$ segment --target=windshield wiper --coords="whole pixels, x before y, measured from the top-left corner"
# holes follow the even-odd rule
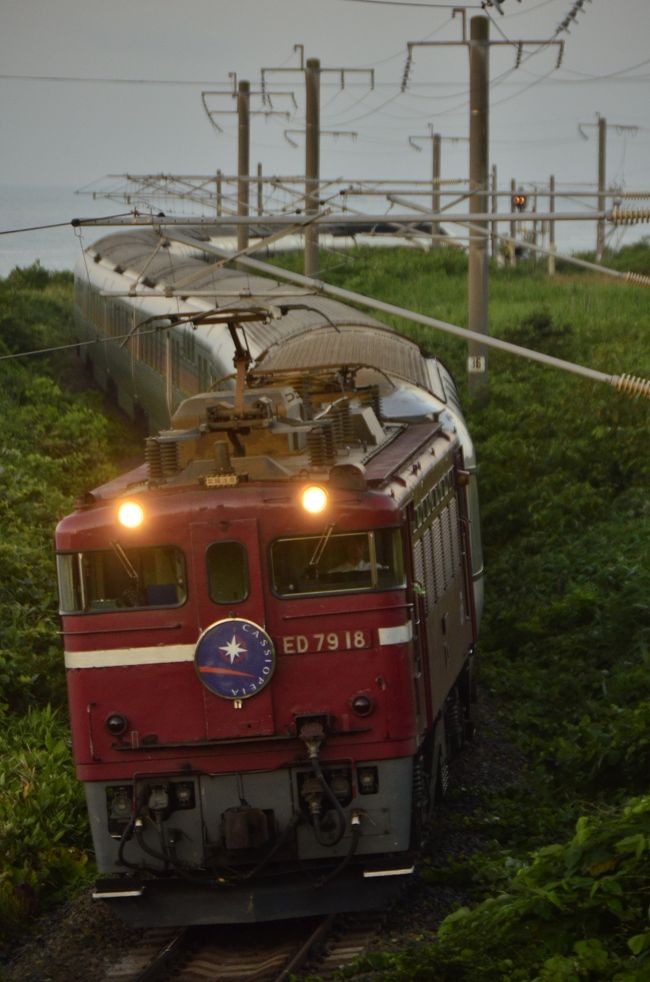
[[[137,571],[127,556],[125,551],[118,541],[112,540],[111,546],[128,577],[131,582],[132,587],[139,592],[141,586],[140,577]]]

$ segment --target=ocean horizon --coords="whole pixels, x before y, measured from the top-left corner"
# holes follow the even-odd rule
[[[0,276],[5,277],[16,267],[27,267],[37,262],[48,270],[72,270],[84,247],[102,234],[102,229],[74,229],[71,224],[74,218],[100,217],[128,210],[115,202],[78,194],[74,188],[55,186],[0,185],[0,272]],[[34,231],[17,231],[23,229],[34,229]],[[55,225],[60,227],[41,228]]]

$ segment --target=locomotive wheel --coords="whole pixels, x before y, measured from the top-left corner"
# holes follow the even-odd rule
[[[448,699],[447,710],[445,716],[446,725],[445,728],[450,755],[453,757],[461,750],[464,744],[466,735],[465,728],[465,717],[464,708],[457,689],[454,689]]]
[[[447,793],[449,785],[449,770],[445,718],[441,715],[434,729],[433,734],[414,762],[414,767],[411,844],[413,848],[419,848],[427,842],[431,832],[431,823],[436,807]]]
[[[424,746],[422,751],[414,761],[411,838],[411,847],[417,849],[427,842],[430,832],[430,825],[433,812],[435,797],[435,782],[432,778],[433,770],[433,751],[430,743]]]
[[[434,763],[435,767],[432,784],[434,805],[438,803],[447,794],[449,786],[449,759],[447,733],[446,716],[439,720],[435,730],[434,751]]]

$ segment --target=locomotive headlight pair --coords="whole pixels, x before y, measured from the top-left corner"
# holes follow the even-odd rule
[[[138,502],[132,501],[123,501],[118,508],[118,520],[123,527],[132,529],[140,527],[144,520],[144,510]]]
[[[301,502],[304,509],[311,514],[320,514],[326,509],[328,502],[328,495],[325,489],[318,485],[309,485],[303,491],[301,497]]]

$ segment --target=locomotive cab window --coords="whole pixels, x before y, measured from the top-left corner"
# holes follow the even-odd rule
[[[401,537],[399,529],[376,529],[378,530],[276,540],[271,546],[271,565],[274,590],[281,596],[293,596],[325,592],[355,592],[361,590],[381,590],[398,588],[404,585],[404,567]]]
[[[126,608],[167,607],[183,604],[187,595],[185,565],[182,551],[173,546],[134,548],[125,549],[115,541],[111,549],[57,555],[57,566],[61,613],[73,613],[111,611]]]
[[[242,543],[235,541],[214,542],[208,549],[206,555],[209,593],[210,597],[215,603],[230,604],[243,601],[248,596],[249,588],[248,567],[246,551]]]

